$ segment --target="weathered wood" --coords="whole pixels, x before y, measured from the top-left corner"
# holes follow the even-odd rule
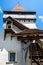
[[[43,34],[43,33],[24,33],[20,32],[22,33],[15,33],[15,35],[13,33],[12,36],[14,35],[15,36],[24,36],[24,35],[31,36],[32,35],[33,36]]]
[[[19,38],[17,39],[22,41],[25,40],[34,40],[35,38],[35,40],[39,39],[43,39],[43,36],[29,36],[25,37],[20,36],[16,37]]]
[[[4,41],[6,37],[6,31],[4,29]]]
[[[20,23],[15,19],[14,20],[14,25],[18,27],[18,28],[22,30],[27,29],[29,29]]]
[[[5,39],[7,34],[11,34],[12,32],[12,30],[10,29],[4,29],[4,41]]]

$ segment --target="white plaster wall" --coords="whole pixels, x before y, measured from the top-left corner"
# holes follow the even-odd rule
[[[11,41],[10,35],[7,35],[6,39],[4,41],[3,34],[2,32],[0,35],[0,65],[17,65],[21,64],[21,46],[21,42],[16,39],[18,38],[14,37]],[[16,59],[17,63],[6,64],[6,62],[9,62],[8,55],[8,51],[15,51],[16,53]],[[20,57],[18,57],[19,55]]]
[[[6,18],[10,16],[13,18],[30,18],[28,19],[34,18],[32,19],[36,18],[36,15],[21,15],[9,14],[5,14],[4,13],[3,18]]]
[[[28,19],[27,21],[23,22],[25,21],[21,21],[20,23],[30,29],[37,29],[37,28],[36,24],[32,21],[29,22]]]

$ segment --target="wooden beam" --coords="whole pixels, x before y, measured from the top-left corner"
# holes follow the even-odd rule
[[[22,41],[25,40],[30,40],[39,39],[43,39],[43,36],[30,36],[26,37],[18,36],[17,39]]]
[[[14,20],[14,25],[18,27],[18,28],[22,30],[27,29],[29,29],[20,23],[15,19]]]
[[[19,33],[12,34],[12,37],[17,36],[26,36],[24,35],[29,36],[36,36],[42,34],[43,34],[43,32],[35,33],[21,33],[23,32]]]
[[[4,41],[6,37],[6,31],[4,29]]]
[[[39,65],[40,65],[39,61],[37,61],[34,59],[33,59],[36,64]]]

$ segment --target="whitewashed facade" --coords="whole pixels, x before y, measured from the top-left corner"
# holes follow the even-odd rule
[[[22,43],[20,40],[18,40],[16,36],[12,38],[12,41],[11,38],[11,34],[7,34],[5,40],[4,39],[4,29],[6,29],[6,25],[7,21],[5,23],[4,21],[3,30],[3,31],[0,35],[0,65],[23,65],[22,62],[23,62],[22,59],[23,59],[22,56],[22,52],[21,48],[23,47],[21,47]],[[17,15],[13,14],[4,14],[3,17],[5,19],[9,17],[12,17],[13,19],[17,18],[21,19],[25,19],[26,17],[26,20],[17,20],[17,22],[18,22],[24,26],[29,29],[37,29],[37,27],[35,23],[35,20],[33,19],[36,19],[36,15],[34,14],[29,15],[31,14],[27,15],[29,14],[26,15],[18,14],[20,15],[16,14]],[[13,27],[11,24],[11,29],[16,33],[22,32],[22,30],[21,30],[16,26],[14,25]],[[31,65],[31,59],[29,59],[29,49],[28,52],[26,61],[26,65]],[[18,12],[20,8],[21,9],[23,9],[23,11],[25,10],[19,5],[17,5],[17,8]],[[13,56],[15,58],[12,58],[12,54]],[[35,64],[36,65],[36,63],[32,64],[34,65]],[[15,8],[14,10],[16,11]],[[8,18],[8,20],[9,20],[9,19]],[[29,21],[29,19],[30,19],[30,20]],[[31,20],[32,19],[34,20]],[[33,40],[33,42],[34,42],[34,41]],[[29,43],[29,42],[28,41],[28,43]],[[11,55],[10,56],[10,54],[11,54]],[[13,60],[15,61],[12,61]],[[20,11],[21,11],[21,10],[20,10]]]
[[[16,37],[11,40],[10,35],[7,35],[7,37],[5,41],[3,38],[3,34],[1,34],[0,37],[0,65],[21,65],[21,42],[17,40],[17,38]],[[15,56],[15,62],[12,62],[12,64],[9,60],[10,55],[9,57],[10,52],[17,54]],[[5,63],[9,62],[8,63],[8,64]]]
[[[22,65],[22,61],[21,58],[22,58],[22,52],[21,52],[21,41],[19,41],[17,40],[17,37],[15,37],[11,40],[11,37],[10,38],[11,34],[7,34],[6,39],[4,40],[4,31],[2,32],[2,34],[0,34],[0,65]],[[9,17],[9,16],[13,18],[26,18],[26,19],[31,19],[31,18],[33,19],[36,18],[36,15],[18,15],[18,14],[15,15],[15,14],[13,14],[11,15],[11,14],[5,14],[3,15],[3,18],[6,18]],[[35,25],[35,22],[31,22],[31,21],[29,22],[29,20],[27,20],[24,22],[24,20],[20,20],[20,22],[19,22],[19,20],[17,21],[23,25],[26,26],[26,27],[31,29],[32,28],[32,29],[36,29],[36,25]],[[15,53],[15,61],[13,62],[10,61],[10,53]],[[13,31],[15,31],[16,33],[21,32],[21,30],[15,26],[14,26]],[[27,57],[27,62],[26,65],[28,65],[28,64],[31,65],[31,60],[30,59],[28,59],[29,56],[29,53]],[[6,29],[6,23],[4,23],[3,28],[4,28],[3,30]],[[18,8],[19,8],[18,10],[21,8],[22,9],[21,6],[17,5]],[[18,6],[19,6],[19,7]],[[20,7],[20,8],[19,7]],[[29,51],[28,51],[29,52]]]

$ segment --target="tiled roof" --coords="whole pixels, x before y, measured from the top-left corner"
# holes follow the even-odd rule
[[[11,11],[20,11],[21,13],[21,11],[25,12],[26,11],[20,4],[16,4],[18,5]]]

